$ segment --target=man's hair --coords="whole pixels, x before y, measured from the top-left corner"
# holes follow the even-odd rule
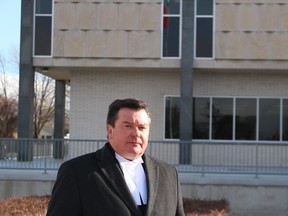
[[[125,108],[136,110],[145,110],[149,118],[151,119],[151,116],[145,103],[145,102],[135,98],[128,98],[126,99],[118,99],[112,102],[109,106],[109,108],[107,116],[107,124],[108,124],[114,127],[115,125],[115,123],[118,117],[118,113],[120,109]]]

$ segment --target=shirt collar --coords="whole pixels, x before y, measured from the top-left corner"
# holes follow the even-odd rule
[[[136,165],[140,163],[143,163],[144,162],[142,158],[143,157],[140,157],[136,159],[131,161],[126,159],[115,152],[115,156],[118,161],[121,165],[129,165],[127,164],[134,165],[132,164]]]

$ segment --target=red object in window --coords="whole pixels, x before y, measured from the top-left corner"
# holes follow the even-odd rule
[[[168,17],[165,16],[163,19],[163,28],[168,28]],[[164,6],[163,10],[163,14],[167,14],[168,10],[167,6]]]

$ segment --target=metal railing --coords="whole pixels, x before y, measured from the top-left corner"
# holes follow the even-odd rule
[[[258,176],[259,175],[288,175],[288,143],[270,142],[256,143],[239,142],[235,143],[219,142],[204,142],[156,141],[150,141],[146,151],[147,154],[167,162],[176,166],[179,172],[195,173],[199,173],[203,175],[211,173],[226,174],[246,174]],[[61,164],[65,161],[80,155],[95,151],[103,146],[107,142],[104,140],[69,140],[43,139],[8,139],[2,138],[0,141],[0,169],[29,169],[42,170],[46,172],[49,170],[57,170]]]

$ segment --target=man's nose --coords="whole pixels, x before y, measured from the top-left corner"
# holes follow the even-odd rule
[[[140,134],[140,129],[139,131],[138,127],[133,127],[132,132],[133,135],[135,136],[139,136]]]

